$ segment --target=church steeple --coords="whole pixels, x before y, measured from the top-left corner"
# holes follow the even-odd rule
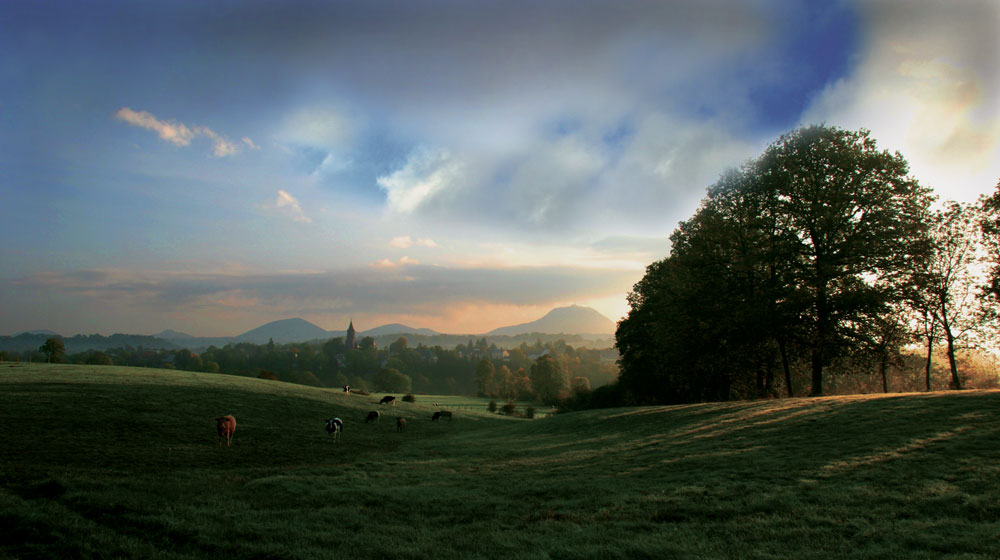
[[[346,333],[345,346],[348,350],[353,350],[356,346],[356,331],[353,325],[353,320],[351,320],[348,328]]]

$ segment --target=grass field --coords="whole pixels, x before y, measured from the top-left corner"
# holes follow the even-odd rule
[[[490,400],[494,400],[498,408],[506,402],[502,399],[492,399],[484,397],[477,397],[450,395],[415,395],[415,404],[429,405],[435,410],[444,410],[482,412],[487,412]],[[535,408],[535,418],[541,418],[547,416],[550,412],[550,407],[535,403],[516,401],[515,404],[517,413],[523,413],[525,408],[530,406]],[[398,399],[402,396],[398,393],[370,393],[374,397],[380,398],[385,395],[394,395]]]
[[[0,557],[21,558],[813,558],[1000,558],[1000,391],[840,397],[586,411],[530,421],[473,411],[457,411],[453,422],[431,423],[432,402],[398,403],[377,426],[362,422],[374,398],[243,377],[113,367],[1,364],[0,383]],[[239,422],[233,447],[218,447],[213,418],[232,413]],[[334,445],[322,427],[331,415],[346,421],[342,443]],[[396,414],[408,418],[407,431],[397,434],[393,420]]]

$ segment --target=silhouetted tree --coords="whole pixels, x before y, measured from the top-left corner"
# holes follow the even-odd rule
[[[43,345],[39,349],[40,352],[45,355],[46,361],[52,363],[56,363],[61,362],[65,354],[65,346],[63,340],[58,337],[52,337],[47,339]]]

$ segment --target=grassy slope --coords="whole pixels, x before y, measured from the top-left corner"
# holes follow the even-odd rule
[[[364,414],[375,407],[367,397],[255,379],[142,369],[3,364],[0,368],[0,426],[0,553],[16,557],[82,557],[461,558],[477,557],[571,558],[708,557],[997,558],[1000,536],[1000,391],[826,398],[589,411],[530,422],[462,411],[452,423],[430,423],[431,403],[398,403],[379,425],[363,425]],[[217,447],[213,417],[229,413],[238,418],[237,437],[232,448]],[[345,420],[344,441],[334,446],[323,430],[324,419],[336,415]],[[409,418],[407,433],[397,434],[392,419],[397,414]]]

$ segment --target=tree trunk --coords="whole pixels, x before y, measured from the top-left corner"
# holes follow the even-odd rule
[[[887,359],[884,354],[880,359],[879,367],[879,371],[881,376],[882,386],[883,393],[888,393],[887,376]]]
[[[788,397],[793,397],[794,393],[791,376],[785,340],[783,336],[779,336],[778,339],[779,348],[785,380]]]
[[[926,389],[929,393],[931,390],[931,375],[932,363],[933,341],[933,326],[928,337],[926,365],[925,363],[925,373]]]
[[[825,353],[828,342],[828,322],[826,285],[822,285],[817,288],[816,303],[816,338],[813,344],[811,360],[811,389],[810,396],[823,396],[823,369]]]
[[[954,348],[954,338],[946,315],[942,313],[942,325],[945,335],[947,343],[947,353],[951,374],[950,388],[957,390],[962,390],[961,383],[958,374]]]
[[[822,385],[822,372],[823,368],[822,359],[822,348],[815,348],[812,353],[811,366],[811,389],[810,396],[822,396],[823,392]]]

